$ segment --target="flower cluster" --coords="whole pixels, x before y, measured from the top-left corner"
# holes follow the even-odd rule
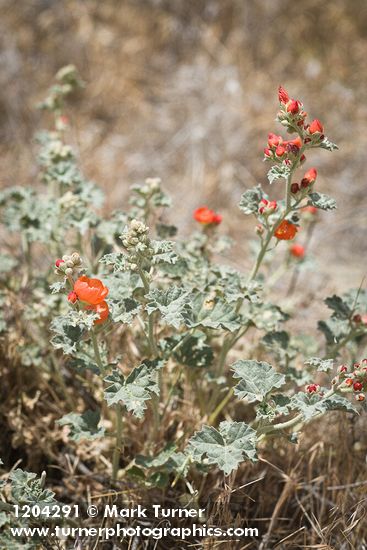
[[[154,254],[150,239],[148,235],[149,231],[149,227],[141,221],[133,219],[121,235],[122,243],[128,253],[126,256],[126,260],[131,270],[136,271],[144,260],[152,261],[151,260]]]
[[[82,265],[82,260],[78,252],[74,252],[70,255],[65,255],[60,259],[55,260],[55,273],[60,276],[64,276],[71,277],[75,276],[79,271]]]
[[[298,135],[296,139],[289,140],[285,140],[279,135],[272,133],[268,133],[268,146],[264,150],[264,155],[266,160],[281,161],[286,161],[286,164],[289,164],[290,160],[297,156],[303,144],[301,139]],[[306,158],[303,154],[300,160],[302,164],[306,159]]]
[[[264,198],[260,201],[259,210],[258,208],[259,213],[265,216],[267,216],[271,214],[277,210],[278,206],[276,201],[268,201],[268,200]]]
[[[222,221],[222,216],[214,211],[205,206],[204,207],[200,207],[195,210],[193,216],[196,221],[203,225],[219,225]]]
[[[343,387],[347,390],[353,391],[355,399],[358,401],[364,401],[366,397],[365,393],[367,392],[367,358],[365,358],[360,362],[354,363],[350,372],[348,371],[348,367],[345,365],[341,365],[338,369],[338,375],[333,380],[333,385],[342,383],[342,387]]]

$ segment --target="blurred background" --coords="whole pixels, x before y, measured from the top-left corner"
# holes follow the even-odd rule
[[[316,189],[336,197],[339,205],[338,212],[322,214],[309,247],[317,257],[320,277],[304,275],[308,288],[324,297],[326,285],[333,292],[359,285],[365,272],[367,189],[365,175],[367,104],[367,4],[365,0],[309,0],[305,2],[286,0],[86,0],[0,0],[0,125],[1,145],[0,186],[37,184],[35,131],[45,122],[34,107],[43,96],[57,70],[68,63],[76,64],[87,86],[72,103],[68,112],[72,125],[71,136],[77,145],[83,170],[107,192],[106,209],[124,207],[129,186],[151,176],[160,176],[166,189],[174,196],[174,217],[185,233],[192,225],[192,210],[204,204],[216,209],[224,216],[223,231],[228,231],[237,241],[236,257],[245,269],[249,266],[248,243],[253,234],[253,220],[247,220],[236,207],[243,190],[261,181],[268,190],[266,175],[269,165],[261,162],[268,131],[282,132],[282,128],[273,121],[278,107],[277,88],[281,82],[292,96],[302,100],[311,117],[322,119],[328,136],[341,147],[337,153],[322,151],[310,155],[305,168],[317,166],[319,173]],[[274,199],[283,196],[283,185],[278,183],[271,189]]]

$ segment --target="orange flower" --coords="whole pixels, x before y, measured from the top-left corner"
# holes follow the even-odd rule
[[[96,305],[101,304],[109,293],[109,289],[103,285],[102,281],[98,279],[93,278],[89,278],[84,275],[77,279],[74,285],[74,291],[80,300],[92,305]]]
[[[290,247],[290,251],[291,255],[295,257],[300,259],[304,258],[305,254],[305,248],[300,244],[295,243]]]
[[[108,304],[104,301],[102,301],[102,302],[96,305],[90,305],[85,308],[86,310],[95,311],[98,315],[99,313],[99,319],[94,320],[94,325],[100,324],[104,322],[105,322],[108,317],[109,313],[109,309]]]
[[[222,216],[221,215],[216,213],[212,210],[207,207],[201,207],[197,209],[196,209],[193,216],[195,220],[204,225],[216,224],[216,225],[220,224],[222,220]]]
[[[295,236],[298,230],[296,226],[290,222],[286,220],[283,220],[279,225],[276,230],[274,234],[274,236],[280,240],[292,240]]]

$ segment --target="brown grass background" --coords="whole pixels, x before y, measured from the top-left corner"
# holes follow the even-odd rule
[[[219,210],[224,216],[223,228],[236,239],[236,264],[245,269],[249,266],[248,243],[254,226],[235,208],[243,191],[258,182],[266,183],[266,166],[261,159],[268,131],[281,131],[274,121],[277,106],[276,89],[281,82],[294,97],[302,99],[309,114],[324,121],[327,135],[341,147],[337,153],[315,152],[306,167],[315,166],[320,170],[316,188],[337,198],[339,211],[323,215],[309,245],[318,262],[317,270],[302,275],[300,286],[312,294],[317,313],[327,311],[318,305],[328,291],[342,291],[359,284],[365,274],[367,192],[365,173],[367,110],[367,3],[363,0],[308,0],[138,0],[132,1],[0,0],[0,185],[37,185],[36,151],[32,135],[41,125],[41,115],[33,106],[42,98],[56,71],[65,64],[75,63],[87,85],[68,109],[72,122],[72,137],[78,148],[83,170],[107,192],[106,210],[125,206],[129,185],[157,175],[174,198],[173,216],[184,232],[190,230],[192,210],[203,203]],[[279,541],[307,523],[309,535],[300,534],[271,548],[365,548],[366,435],[363,424],[333,414],[332,421],[320,428],[310,427],[297,452],[275,447],[266,457],[280,469],[269,467],[269,476],[248,490],[244,507],[254,517],[270,518],[278,501],[277,522],[269,525]],[[245,469],[237,485],[257,475]],[[282,195],[281,184],[273,187],[274,199]],[[316,319],[308,315],[305,326],[315,326]]]

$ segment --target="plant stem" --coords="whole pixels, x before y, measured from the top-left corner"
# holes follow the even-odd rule
[[[96,362],[102,373],[103,373],[105,369],[104,368],[101,357],[97,339],[96,335],[94,330],[92,328],[91,333],[91,337],[93,345],[94,353]]]
[[[267,435],[292,427],[302,420],[304,414],[300,413],[288,421],[287,421],[272,425],[264,427],[260,432],[262,432],[262,439]],[[337,389],[338,389],[342,386],[340,384],[337,388],[333,388],[326,393],[320,401],[320,403],[324,401],[335,393]],[[310,418],[309,420],[313,420],[317,416],[324,414],[321,410],[320,412]],[[308,421],[308,420],[303,422],[305,425]]]
[[[122,409],[120,404],[118,403],[115,408],[116,416],[116,436],[115,445],[113,453],[112,464],[112,481],[116,481],[118,472],[119,462],[120,457],[122,452],[122,430],[123,426],[122,419]],[[94,351],[95,359],[99,368],[100,368],[101,373],[104,373],[105,369],[103,365],[101,357],[97,338],[94,330],[92,328],[91,334]]]
[[[223,399],[217,406],[213,413],[209,416],[208,423],[210,425],[214,424],[214,423],[218,416],[229,401],[232,398],[234,391],[231,387],[227,394]]]
[[[152,433],[152,441],[156,438],[158,434],[160,425],[160,416],[159,412],[160,396],[163,392],[163,380],[161,371],[159,369],[158,378],[159,395],[154,394],[151,400],[154,424],[154,429]],[[154,312],[148,315],[148,335],[147,333],[149,348],[149,352],[152,357],[160,355],[158,349],[155,339],[154,332]],[[149,293],[150,287],[149,282],[145,274],[143,269],[139,266],[138,271],[144,287],[145,294]]]
[[[120,404],[117,404],[115,408],[116,414],[116,436],[115,447],[113,453],[112,481],[116,481],[118,473],[119,467],[119,463],[120,457],[122,453],[122,430],[123,426],[122,419],[122,409]]]
[[[156,356],[159,354],[157,346],[154,335],[154,313],[152,312],[148,317],[148,339],[150,351],[150,354]],[[144,269],[139,268],[138,272],[143,283],[145,294],[149,293],[150,286],[147,278],[143,270]]]

